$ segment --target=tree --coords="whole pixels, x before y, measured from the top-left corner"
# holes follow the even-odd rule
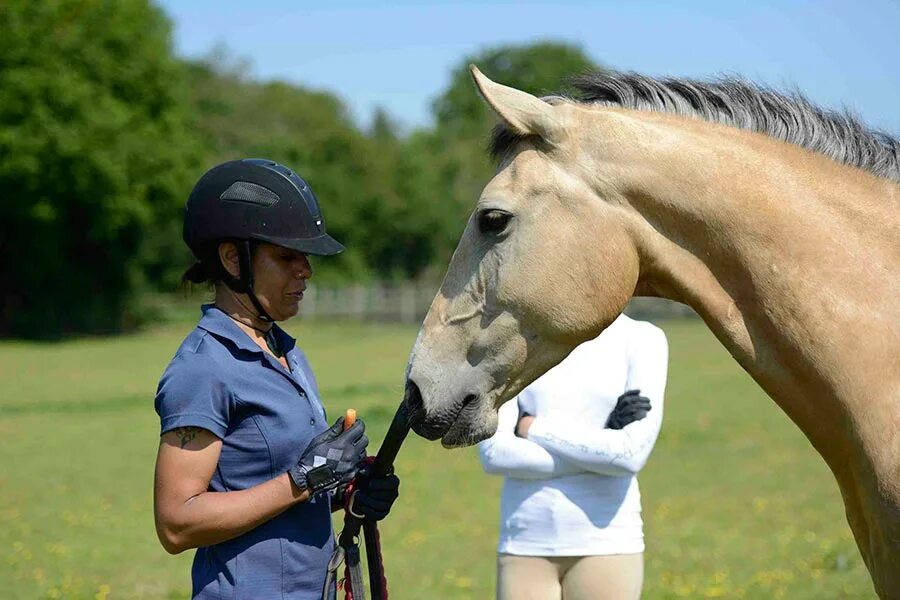
[[[116,331],[126,326],[138,316],[130,308],[135,293],[155,277],[162,277],[171,255],[182,252],[170,243],[199,156],[189,134],[183,65],[172,55],[169,23],[161,11],[145,0],[60,0],[52,2],[8,1],[0,9],[0,139],[0,254],[0,334],[33,337],[53,336],[72,331]]]
[[[442,270],[478,194],[493,170],[484,150],[493,117],[475,93],[466,66],[472,61],[499,81],[539,94],[558,89],[564,77],[594,67],[577,47],[548,43],[491,49],[461,61],[448,88],[434,103],[435,127],[403,134],[383,110],[376,113],[370,132],[358,129],[343,103],[332,94],[282,81],[257,82],[248,77],[246,66],[219,53],[203,61],[181,61],[172,55],[169,22],[148,0],[58,0],[54,2],[9,1],[0,5],[0,189],[0,335],[51,336],[69,332],[115,331],[134,323],[139,316],[134,300],[144,289],[175,290],[180,273],[192,261],[180,235],[183,204],[191,187],[206,169],[225,160],[250,156],[270,158],[291,166],[309,180],[319,197],[330,232],[347,245],[345,254],[316,262],[318,280],[422,276],[431,269]]]
[[[267,158],[288,165],[308,181],[319,198],[329,233],[345,244],[347,250],[339,256],[314,261],[317,280],[363,279],[371,276],[366,247],[358,242],[368,226],[361,214],[366,196],[377,192],[371,185],[371,163],[376,153],[371,151],[371,142],[356,128],[344,104],[332,94],[281,81],[258,82],[247,76],[245,67],[219,52],[190,66],[191,103],[196,120],[196,133],[204,149],[204,165],[195,174],[197,178],[208,168],[223,161],[249,157]]]
[[[197,121],[196,130],[206,151],[205,166],[237,157],[260,156],[283,162],[308,179],[320,200],[330,232],[348,248],[341,256],[315,261],[317,280],[420,277],[430,269],[442,271],[478,194],[494,170],[484,150],[494,118],[473,87],[467,66],[472,61],[497,80],[539,94],[559,89],[566,76],[596,68],[578,47],[546,42],[537,44],[494,48],[464,59],[454,71],[450,86],[434,103],[436,127],[403,135],[384,110],[377,110],[368,133],[356,127],[343,103],[331,94],[286,82],[257,82],[247,76],[247,66],[228,58],[222,50],[191,66],[191,101]]]
[[[259,156],[285,163],[309,181],[320,201],[329,232],[347,246],[340,256],[314,260],[317,281],[351,280],[415,276],[436,257],[436,227],[429,208],[410,199],[421,194],[420,178],[429,165],[419,164],[420,158],[407,152],[396,126],[383,110],[376,113],[370,133],[356,127],[343,103],[331,94],[280,81],[258,82],[246,76],[246,68],[219,52],[191,66],[192,111],[197,117],[197,132],[206,150],[206,166],[245,156]]]

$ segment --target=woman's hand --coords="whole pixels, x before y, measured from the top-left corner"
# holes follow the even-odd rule
[[[384,519],[390,512],[392,505],[399,495],[399,478],[393,474],[382,476],[373,476],[365,466],[356,477],[355,488],[348,502],[348,510],[353,515],[366,520],[377,521]]]
[[[527,438],[528,433],[529,429],[535,418],[535,417],[529,414],[525,413],[520,415],[516,426],[515,433],[518,437]]]
[[[606,427],[610,429],[620,429],[633,422],[645,418],[651,408],[650,400],[640,395],[640,390],[628,390],[618,398],[617,403],[607,420]]]
[[[517,437],[527,438],[528,431],[535,417],[533,416],[535,412],[533,400],[529,401],[524,395],[519,395],[517,399],[518,413],[518,418],[514,432]]]
[[[360,463],[365,459],[368,440],[364,433],[365,427],[363,420],[358,419],[348,428],[344,430],[344,417],[339,417],[333,426],[313,439],[307,447],[297,464],[289,472],[290,477],[299,490],[307,489],[313,494],[333,489],[339,485],[350,481],[356,476]]]

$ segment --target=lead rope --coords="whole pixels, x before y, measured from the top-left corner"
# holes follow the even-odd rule
[[[377,563],[373,564],[373,561],[369,560],[369,581],[372,594],[373,600],[387,600],[388,596],[387,581],[385,573],[380,540],[380,534],[375,522],[364,523],[363,527],[367,557],[372,556],[378,556]]]
[[[337,544],[331,558],[328,564],[326,578],[323,590],[322,600],[332,600],[331,591],[335,584],[337,570],[338,570],[345,560],[345,554],[343,548]]]
[[[344,577],[341,581],[346,600],[366,600],[366,594],[361,563],[361,555],[358,536],[346,536],[342,534],[338,547],[345,558]],[[362,528],[365,538],[370,584],[373,600],[387,600],[388,596],[386,579],[384,570],[377,524],[373,522],[362,521]],[[352,511],[352,497],[357,488],[353,480],[344,491],[345,523],[345,531],[352,530],[359,519]],[[370,469],[374,468],[375,457],[371,456],[363,461]]]
[[[388,600],[387,581],[384,572],[379,533],[375,522],[365,522],[350,511],[350,501],[353,491],[353,481],[344,493],[344,528],[339,537],[337,545],[329,563],[325,586],[323,590],[323,600],[331,600],[330,592],[341,564],[345,564],[344,578],[338,585],[343,587],[345,594],[345,600],[366,600],[366,593],[362,573],[358,537],[361,528],[365,536],[372,600]],[[393,462],[409,431],[409,421],[406,404],[402,402],[397,410],[377,456],[366,458],[374,474],[384,476],[393,472]]]
[[[337,587],[344,590],[345,600],[366,600],[365,585],[363,577],[359,544],[356,536],[346,536],[342,533],[341,540],[336,546],[328,565],[326,579],[323,591],[323,600],[330,600],[331,589],[335,582],[339,568],[344,565],[344,577],[337,582]],[[370,573],[370,585],[373,591],[373,599],[387,599],[387,588],[383,568],[383,563],[377,526],[374,522],[363,522],[363,529],[366,540],[366,547]],[[355,479],[349,483],[342,495],[345,514],[345,529],[353,527],[353,519],[359,520],[350,509],[352,495],[356,491]],[[365,463],[371,467],[375,457],[366,457]]]

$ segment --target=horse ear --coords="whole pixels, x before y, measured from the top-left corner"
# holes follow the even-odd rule
[[[470,71],[480,94],[498,116],[515,132],[524,135],[536,135],[549,142],[554,143],[562,139],[564,128],[558,114],[551,105],[526,92],[494,82],[483,74],[475,65],[470,65]]]

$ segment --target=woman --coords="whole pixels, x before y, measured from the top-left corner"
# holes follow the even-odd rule
[[[398,493],[399,482],[395,476],[379,478],[358,472],[368,442],[361,419],[345,429],[342,417],[329,428],[310,364],[293,339],[275,324],[295,316],[312,271],[307,255],[335,255],[344,247],[326,233],[317,199],[305,181],[285,166],[259,158],[226,162],[208,171],[196,184],[186,204],[184,239],[199,261],[185,273],[185,280],[215,284],[215,302],[202,307],[203,318],[182,344],[161,378],[155,403],[162,424],[156,467],[154,503],[157,532],[164,548],[172,554],[197,547],[192,570],[193,598],[320,598],[334,593],[323,588],[334,543],[331,521],[332,501],[340,507],[343,487],[356,476],[357,490],[349,501],[355,513],[374,521],[385,517]]]
[[[479,446],[484,471],[505,476],[501,500],[500,537],[498,547],[498,598],[503,599],[627,600],[640,598],[643,576],[643,539],[640,498],[636,475],[646,463],[661,427],[667,366],[667,341],[662,331],[649,323],[636,321],[622,315],[597,338],[580,345],[564,360],[500,408],[498,432]]]

